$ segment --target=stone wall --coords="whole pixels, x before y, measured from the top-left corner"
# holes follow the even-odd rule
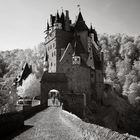
[[[84,110],[85,112],[84,99],[84,95],[81,93],[74,94],[70,93],[66,93],[68,94],[63,94],[62,96],[63,100],[62,98],[63,105],[63,109],[67,110],[67,111],[71,112],[81,118],[84,118],[85,113]]]
[[[68,88],[67,87],[67,81],[66,77],[64,73],[49,73],[45,72],[42,77],[41,82],[41,104],[45,104],[47,105],[48,98],[48,94],[50,90],[55,89],[59,91],[61,92],[59,93],[62,93],[67,92]]]

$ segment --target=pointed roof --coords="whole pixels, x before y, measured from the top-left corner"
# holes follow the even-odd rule
[[[97,45],[98,43],[98,36],[96,31],[94,27],[94,30],[92,27],[92,24],[89,31],[89,35],[90,33],[94,34],[94,40],[96,43]]]
[[[88,29],[87,24],[86,26],[84,19],[83,21],[83,17],[81,13],[80,11],[75,25],[75,31],[80,32],[78,31],[83,31],[87,30],[88,32]]]
[[[56,19],[55,23],[56,21],[56,23],[60,23],[60,17],[58,12],[57,10]]]
[[[94,31],[92,27],[92,23],[90,27],[89,33],[94,33]]]
[[[76,20],[80,21],[84,21],[83,18],[83,17],[80,11],[79,12],[78,19]]]
[[[47,20],[47,31],[49,31],[49,24]]]
[[[56,17],[51,14],[50,16],[51,26],[54,26],[55,21]]]
[[[25,63],[22,69],[22,71],[20,75],[19,74],[20,77],[18,81],[19,85],[22,85],[22,81],[26,79],[29,75],[30,74],[32,73],[32,69],[31,66],[28,65],[28,63]]]
[[[98,36],[96,31],[94,27],[93,31],[94,35],[94,40],[98,45]]]
[[[65,16],[63,10],[60,18],[60,20],[62,24],[62,28],[64,29],[65,25]]]

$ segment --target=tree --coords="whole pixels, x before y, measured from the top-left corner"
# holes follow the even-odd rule
[[[131,70],[131,66],[132,68],[131,64],[130,60],[131,61],[130,59],[126,59],[121,61],[120,59],[116,64],[117,72],[117,76],[122,86],[124,85],[126,79],[125,75],[126,77],[127,73],[128,75]]]
[[[40,83],[39,79],[36,78],[35,74],[30,74],[23,82],[21,87],[20,85],[17,89],[18,92],[17,93],[19,96],[24,98],[27,97],[34,98],[36,96],[40,95]]]
[[[128,98],[131,104],[135,104],[136,99],[135,101],[135,99],[140,96],[140,83],[132,83],[129,88],[129,93]]]
[[[2,56],[1,54],[0,56],[0,77],[3,77],[4,75],[7,71],[7,64],[5,62],[3,57]]]

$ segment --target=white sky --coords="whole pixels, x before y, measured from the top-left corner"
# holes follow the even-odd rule
[[[46,25],[47,19],[49,19],[51,14],[55,14],[58,10],[61,14],[61,6],[65,10],[69,10],[70,16],[74,23],[75,18],[78,14],[78,10],[77,5],[80,4],[82,13],[87,25],[90,26],[90,22],[94,26],[98,33],[108,33],[112,34],[119,33],[125,33],[129,35],[140,35],[140,0],[0,0],[0,50],[9,50],[19,48],[23,49],[33,47],[44,41],[44,32]]]

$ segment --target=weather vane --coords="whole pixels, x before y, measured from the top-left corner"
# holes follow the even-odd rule
[[[79,8],[79,12],[81,12],[81,9],[79,4],[76,6]]]
[[[61,7],[62,13],[63,11],[63,7]]]

